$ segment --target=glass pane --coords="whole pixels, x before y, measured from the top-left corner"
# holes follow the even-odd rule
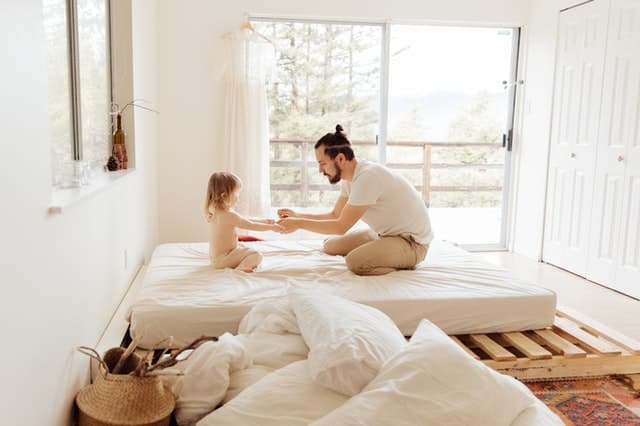
[[[398,168],[405,166],[404,173],[416,187],[421,187],[424,174],[430,183],[430,188],[421,189],[429,205],[436,237],[464,244],[499,244],[501,237],[505,152],[501,145],[502,134],[508,129],[509,94],[502,82],[511,80],[513,29],[402,25],[393,25],[391,29],[389,91],[389,140],[386,153],[387,163]],[[406,165],[421,163],[420,174]]]
[[[315,165],[302,168],[302,164],[291,164],[291,172],[302,170],[301,183],[296,196],[286,197],[272,190],[272,206],[291,205],[295,206],[326,207],[333,205],[337,196],[335,191],[312,191],[304,184],[326,184],[326,178],[319,175],[315,161],[313,146],[318,139],[326,133],[335,131],[336,124],[341,124],[352,142],[366,142],[371,145],[356,146],[357,158],[377,159],[376,147],[373,143],[379,128],[380,72],[382,26],[301,22],[261,21],[251,22],[255,29],[273,41],[276,46],[277,60],[274,77],[268,85],[268,90],[272,161],[297,160],[303,162],[303,155],[294,156],[292,148],[288,146],[273,147],[275,138],[304,142],[305,160]],[[286,201],[294,201],[298,204],[281,204]]]
[[[108,22],[106,0],[78,0],[78,23],[80,86],[82,132],[82,158],[94,167],[105,164],[110,153],[111,137],[110,100],[110,65],[107,38],[107,28]]]
[[[73,148],[71,113],[71,101],[69,67],[66,0],[43,0],[43,6],[44,24],[46,43],[48,82],[48,105],[52,162],[52,181],[54,185],[61,186],[70,180],[72,170]]]
[[[330,189],[332,190],[314,191],[309,191],[308,198],[309,196],[309,206],[322,205],[333,206],[337,200],[340,194],[340,191],[336,189]]]
[[[301,181],[301,173],[300,169],[296,169],[291,167],[271,167],[270,173],[271,181],[272,185],[292,185],[290,184],[300,185]]]
[[[371,161],[378,161],[378,149],[376,145],[367,143],[368,144],[360,144],[357,140],[349,139],[355,144],[354,150],[358,159],[365,159]]]

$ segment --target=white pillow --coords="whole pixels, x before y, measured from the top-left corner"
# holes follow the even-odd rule
[[[336,425],[407,425],[426,424],[456,426],[482,426],[490,424],[494,426],[509,426],[520,413],[535,403],[536,398],[523,384],[512,378],[492,370],[468,355],[437,327],[423,319],[410,343],[405,349],[386,363],[378,375],[362,392],[328,415],[313,424],[317,426]]]
[[[273,369],[279,369],[293,362],[306,359],[309,350],[304,341],[302,336],[293,334],[276,334],[257,332],[253,332],[249,334],[240,334],[235,337],[251,355],[253,361],[253,365],[258,365],[270,367]]]
[[[542,402],[540,400],[536,400],[533,404],[519,414],[517,418],[513,422],[510,426],[563,426],[566,424]]]
[[[308,368],[308,360],[296,362],[267,375],[241,392],[233,399],[198,422],[198,426],[252,425],[269,426],[298,425],[306,425],[330,412],[342,404],[347,398],[343,395],[332,391],[313,382],[310,376]]]
[[[290,301],[296,316],[301,333],[310,350],[308,359],[312,378],[318,383],[328,388],[350,396],[355,395],[375,377],[384,362],[402,350],[407,344],[403,335],[389,317],[374,308],[335,296],[296,289],[290,292]]]
[[[296,334],[300,334],[295,316],[291,307],[287,295],[275,298],[265,300],[257,303],[243,318],[240,323],[238,331],[239,334],[246,334],[258,332],[277,334],[283,334],[287,333]]]

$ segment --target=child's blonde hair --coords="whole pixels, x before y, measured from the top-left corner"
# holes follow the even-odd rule
[[[213,213],[212,209],[227,209],[229,198],[233,192],[241,187],[241,182],[239,178],[232,173],[226,172],[215,172],[210,177],[208,182],[204,206],[204,213],[206,218],[210,219]]]

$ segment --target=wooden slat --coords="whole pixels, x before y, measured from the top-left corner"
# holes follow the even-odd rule
[[[484,351],[494,360],[499,361],[510,361],[518,359],[516,356],[501,346],[486,335],[482,334],[473,334],[475,335],[470,335],[470,339],[476,344]]]
[[[480,359],[480,357],[465,345],[455,336],[450,336],[452,340],[458,344],[462,349],[475,359]]]
[[[502,333],[503,338],[506,340],[523,353],[530,359],[549,359],[552,357],[552,353],[542,347],[522,333],[518,332],[512,332],[508,333]]]
[[[630,375],[640,381],[640,356],[636,341],[620,334],[578,313],[558,310],[553,328],[505,333],[451,336],[453,340],[472,356],[493,369],[520,379],[527,379],[598,376],[615,374],[622,375]],[[476,355],[473,351],[479,349],[486,353],[490,358],[486,360],[484,354]],[[518,356],[508,350],[511,347],[517,348]],[[549,350],[554,352],[549,357]]]
[[[640,372],[640,356],[634,355],[608,356],[594,355],[587,355],[587,357],[570,359],[562,356],[554,356],[550,359],[540,360],[531,360],[527,358],[520,358],[515,361],[496,361],[491,359],[482,361],[485,365],[503,373],[522,379],[598,376],[616,374],[634,374]]]
[[[558,335],[551,330],[547,329],[542,329],[538,330],[533,330],[535,334],[542,338],[549,347],[563,355],[567,358],[579,358],[586,357],[587,353],[582,349]]]
[[[621,347],[632,353],[637,355],[640,354],[640,341],[628,337],[576,311],[565,307],[558,308],[558,314],[561,316],[569,319],[576,323],[581,327],[614,342]]]
[[[567,318],[556,317],[554,324],[555,327],[571,335],[577,339],[589,349],[604,356],[616,356],[622,354],[620,348],[601,338],[594,336],[583,330],[577,325]]]

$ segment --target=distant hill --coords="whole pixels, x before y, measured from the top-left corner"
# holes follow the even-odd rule
[[[444,91],[422,96],[409,96],[389,97],[389,134],[392,138],[395,130],[402,124],[406,127],[411,125],[411,120],[417,119],[419,127],[425,128],[425,133],[422,137],[434,141],[443,141],[447,140],[449,125],[473,98],[475,96],[462,92]],[[503,93],[489,94],[489,107],[499,119],[506,117],[506,99]],[[412,109],[417,109],[416,117],[410,117]]]

